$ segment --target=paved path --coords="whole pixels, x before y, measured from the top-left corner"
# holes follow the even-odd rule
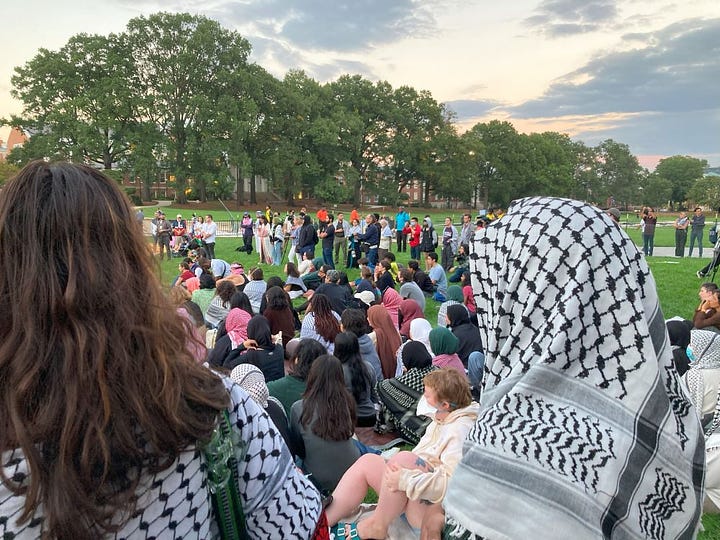
[[[654,247],[653,252],[653,256],[675,257],[675,247]],[[704,247],[703,251],[703,255],[702,259],[710,259],[713,253],[713,247]],[[694,249],[693,254],[693,259],[699,258],[697,249]],[[642,252],[642,247],[641,245],[637,247]],[[687,247],[685,253],[687,259]]]

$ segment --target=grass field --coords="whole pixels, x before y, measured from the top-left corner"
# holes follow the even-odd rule
[[[666,318],[677,316],[690,319],[699,301],[697,294],[702,281],[695,276],[697,270],[706,264],[707,260],[695,258],[649,257],[648,262],[655,279],[662,309]],[[218,238],[216,246],[216,256],[231,262],[235,260],[242,262],[247,271],[258,263],[257,253],[250,255],[234,251],[235,247],[243,244],[240,238]],[[720,540],[720,516],[704,515],[703,520],[705,531],[697,537],[702,540]],[[658,228],[655,239],[655,246],[674,246],[674,230],[670,227]],[[161,280],[165,284],[169,284],[176,274],[179,259],[160,263]],[[435,325],[439,304],[428,299],[426,311],[426,318]],[[282,268],[263,264],[263,270],[266,278],[274,275],[283,276]],[[640,230],[635,226],[624,227],[629,235],[637,243],[641,242]],[[409,258],[409,253],[396,254],[398,262],[405,264]],[[358,271],[353,269],[348,272],[348,277],[352,280],[358,277]],[[436,222],[446,214],[435,212],[430,214]],[[165,209],[168,216],[175,216],[178,209]],[[191,212],[182,208],[181,213],[187,217]],[[704,249],[711,251],[706,238]],[[152,216],[153,208],[145,212],[147,216]],[[371,502],[375,499],[371,496],[366,501]]]

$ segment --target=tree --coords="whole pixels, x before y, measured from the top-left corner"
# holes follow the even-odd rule
[[[190,170],[191,165],[204,163],[197,152],[204,152],[206,144],[198,144],[198,138],[212,138],[217,136],[211,116],[214,106],[228,90],[237,73],[245,69],[250,47],[249,43],[237,33],[222,28],[219,23],[204,17],[187,14],[158,13],[147,17],[137,17],[128,23],[127,36],[136,70],[134,89],[138,98],[144,98],[141,117],[159,126],[165,137],[169,164],[172,174],[176,176],[176,197],[179,202],[185,202],[185,190],[187,178],[191,174],[198,180],[207,170]],[[196,156],[188,155],[194,149]],[[190,146],[193,136],[196,142]]]
[[[4,160],[0,160],[0,187],[8,180],[13,177],[18,173],[20,169],[16,166]]]
[[[129,50],[123,38],[117,35],[103,36],[80,34],[72,37],[59,51],[40,50],[37,55],[23,66],[15,68],[15,74],[12,78],[12,95],[23,102],[24,110],[21,116],[13,118],[11,122],[31,135],[20,159],[52,158],[100,164],[104,169],[109,169],[127,153],[129,146],[126,136],[132,125],[132,91],[129,85],[132,81],[134,68]]]
[[[707,166],[707,161],[687,156],[677,155],[660,160],[654,172],[658,177],[666,179],[670,184],[672,188],[672,192],[669,198],[671,202],[671,207],[676,203],[683,204],[687,197],[688,192],[695,181],[703,177],[704,170]]]
[[[593,201],[600,204],[611,197],[617,201],[626,204],[637,202],[640,198],[641,190],[639,190],[643,176],[643,170],[637,159],[630,151],[627,145],[608,139],[595,148],[596,158],[596,167],[598,178],[598,191],[593,194]]]
[[[713,176],[705,176],[694,183],[688,191],[687,195],[688,199],[699,205],[706,205],[716,210],[720,211],[720,178]]]
[[[669,201],[673,190],[673,187],[669,180],[656,174],[650,174],[647,178],[642,187],[641,198],[642,205],[647,205],[656,208],[663,206]]]

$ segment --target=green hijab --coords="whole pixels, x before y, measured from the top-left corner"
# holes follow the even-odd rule
[[[447,291],[446,300],[452,300],[463,304],[464,299],[461,287],[455,285],[452,286],[448,287]]]
[[[449,355],[457,352],[459,344],[459,339],[449,330],[443,327],[439,327],[432,330],[429,335],[429,339],[433,353],[436,355],[448,354]]]

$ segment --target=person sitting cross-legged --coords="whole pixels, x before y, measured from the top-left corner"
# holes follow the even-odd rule
[[[344,537],[385,538],[390,523],[404,512],[409,524],[414,527],[419,527],[428,505],[434,505],[442,502],[450,478],[462,455],[462,446],[465,438],[477,419],[479,404],[472,402],[468,381],[454,369],[439,369],[424,376],[425,389],[423,398],[418,405],[418,412],[433,418],[425,434],[412,452],[401,451],[386,462],[380,455],[364,454],[346,471],[333,493],[333,500],[326,510],[329,524],[334,527],[336,538]],[[363,500],[369,487],[373,488],[379,495],[377,507],[372,516],[355,524],[339,523],[342,518],[351,514]]]

